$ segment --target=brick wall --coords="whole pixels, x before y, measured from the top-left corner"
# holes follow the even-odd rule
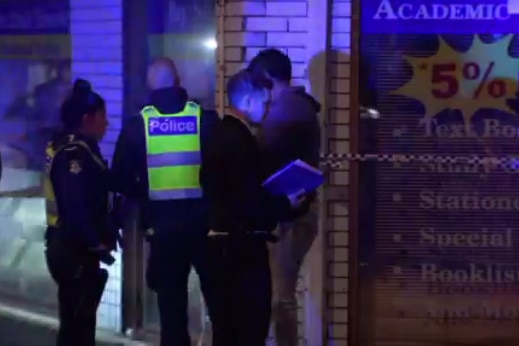
[[[84,78],[90,81],[97,92],[104,97],[107,103],[107,109],[110,124],[105,138],[101,144],[101,150],[106,159],[110,159],[113,154],[115,142],[120,131],[122,122],[123,106],[123,15],[122,0],[70,0],[70,19],[72,51],[72,75],[76,78]],[[118,258],[117,264],[109,268],[110,276],[98,313],[98,325],[102,328],[107,328],[115,331],[119,330],[121,323],[121,262]]]
[[[87,79],[92,82],[94,89],[106,99],[110,126],[101,147],[103,153],[108,159],[112,156],[115,142],[121,127],[121,121],[123,102],[123,52],[122,47],[123,41],[122,0],[70,0],[71,16],[72,64],[72,72],[73,76]]]
[[[225,85],[226,80],[221,80],[222,76],[228,77],[245,67],[250,60],[261,50],[270,47],[279,48],[289,55],[294,63],[293,68],[294,83],[303,85],[305,76],[306,62],[305,46],[306,32],[307,8],[307,1],[227,1],[225,8],[225,13],[223,43],[224,74],[218,74],[218,83],[219,88]],[[216,102],[217,107],[226,100],[221,93]],[[219,66],[222,66],[222,62],[218,61]]]
[[[226,102],[222,89],[225,85],[226,78],[245,66],[258,51],[267,47],[279,48],[289,55],[293,63],[294,84],[311,85],[312,81],[306,79],[313,58],[308,50],[316,36],[309,32],[318,26],[308,24],[313,14],[309,12],[310,5],[314,0],[284,1],[227,1],[224,12],[223,33],[219,25],[219,42],[223,42],[219,56],[220,71],[218,78],[217,106]],[[325,206],[322,213],[325,237],[323,241],[325,250],[326,285],[324,295],[326,315],[325,319],[326,335],[329,345],[340,346],[347,346],[348,268],[348,220],[347,193],[349,173],[348,166],[331,170],[325,192]],[[327,81],[316,94],[325,95],[323,121],[325,128],[325,139],[324,151],[343,153],[349,151],[350,63],[351,1],[334,0],[327,14],[332,23],[331,44],[327,71],[323,68],[322,73],[328,73]]]

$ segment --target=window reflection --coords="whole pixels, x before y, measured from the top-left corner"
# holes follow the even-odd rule
[[[70,84],[70,56],[69,13],[67,0],[57,0],[45,1],[26,0],[0,2],[0,75],[9,77],[0,79],[0,152],[2,163],[0,186],[0,290],[1,296],[43,305],[55,305],[55,286],[48,275],[44,257],[45,209],[41,186],[41,180],[45,162],[44,149],[49,138],[59,125],[59,106]]]
[[[148,2],[149,17],[148,24],[148,46],[150,58],[165,56],[172,58],[176,63],[181,76],[183,86],[187,89],[190,97],[199,101],[207,108],[214,108],[214,97],[216,73],[215,62],[216,16],[214,6],[214,1],[206,0],[153,0]]]

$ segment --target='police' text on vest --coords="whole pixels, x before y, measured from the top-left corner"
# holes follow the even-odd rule
[[[150,136],[173,135],[193,135],[198,133],[197,118],[196,116],[165,116],[161,117],[152,117],[148,119],[148,132]]]

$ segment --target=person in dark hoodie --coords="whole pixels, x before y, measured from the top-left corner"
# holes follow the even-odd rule
[[[297,193],[292,196],[272,196],[262,187],[263,177],[261,170],[261,154],[257,141],[253,134],[253,127],[261,122],[267,110],[269,99],[269,91],[261,79],[254,79],[248,71],[241,71],[228,79],[227,90],[230,110],[210,136],[208,147],[204,154],[201,176],[202,185],[210,204],[210,227],[208,252],[210,256],[210,271],[215,291],[212,316],[213,346],[264,346],[268,336],[271,307],[271,278],[267,243],[276,240],[272,234],[281,216],[300,206],[305,196],[301,193]]]
[[[288,56],[277,49],[267,49],[260,52],[250,63],[248,69],[254,74],[269,80],[272,85],[270,110],[262,123],[258,138],[264,159],[265,175],[269,176],[293,161],[299,159],[315,167],[319,167],[320,151],[320,125],[318,115],[321,106],[313,97],[306,93],[304,87],[296,87],[289,85],[292,78],[292,65]],[[316,207],[314,202],[315,196],[308,196],[306,204],[302,209],[285,216],[278,229],[279,242],[271,246],[271,263],[273,278],[273,319],[277,346],[291,346],[298,345],[296,287],[298,274],[306,254],[311,247],[316,237],[318,228]]]
[[[148,71],[148,85],[151,90],[148,106],[143,108],[140,115],[127,120],[117,142],[112,164],[112,175],[115,191],[128,198],[139,201],[143,231],[147,230],[150,247],[146,277],[148,286],[157,293],[161,330],[161,345],[166,346],[174,345],[185,346],[191,345],[188,329],[188,279],[192,265],[197,272],[206,303],[210,306],[204,249],[208,231],[208,209],[199,182],[199,172],[207,135],[213,125],[220,121],[216,113],[202,110],[199,105],[189,100],[186,90],[181,87],[178,73],[173,61],[167,58],[159,58],[150,65]]]

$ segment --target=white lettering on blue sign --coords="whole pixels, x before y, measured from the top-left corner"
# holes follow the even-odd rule
[[[401,20],[506,20],[510,18],[507,4],[493,4],[467,3],[463,4],[457,3],[448,4],[436,3],[422,3],[411,1],[407,3],[403,3],[399,1],[381,0],[379,5],[372,19]]]
[[[148,119],[148,133],[150,136],[173,135],[189,135],[198,134],[197,116],[163,116],[161,117],[152,117]]]

